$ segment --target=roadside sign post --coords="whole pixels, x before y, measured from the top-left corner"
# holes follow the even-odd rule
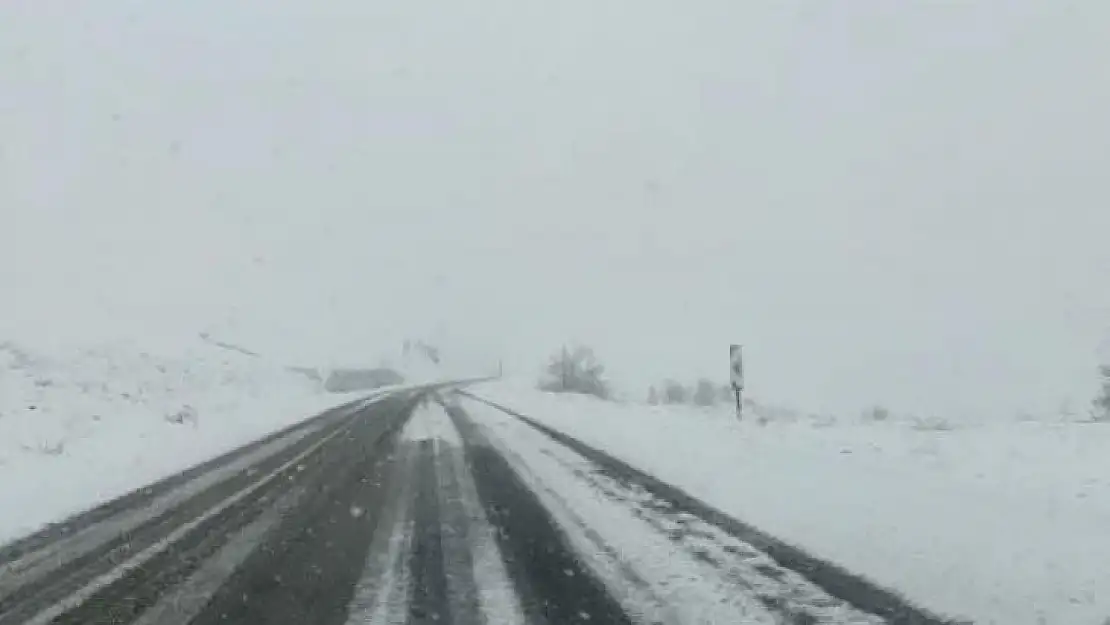
[[[742,420],[743,416],[742,411],[742,392],[744,387],[743,372],[742,347],[741,345],[734,344],[730,346],[730,382],[735,394],[737,415],[738,420]]]

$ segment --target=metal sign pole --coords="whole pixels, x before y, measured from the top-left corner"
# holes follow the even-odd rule
[[[743,371],[742,346],[734,344],[730,346],[730,381],[735,393],[737,416],[738,420],[742,420],[743,416],[742,410],[742,391],[744,386]]]

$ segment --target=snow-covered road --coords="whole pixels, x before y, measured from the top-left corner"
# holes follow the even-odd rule
[[[208,625],[242,623],[345,625],[353,623],[434,623],[527,625],[764,623],[771,624],[939,624],[944,622],[837,568],[780,545],[709,508],[680,491],[556,431],[446,388],[390,390],[374,400],[332,411],[186,473],[108,503],[0,549],[0,625],[108,623],[123,625]]]

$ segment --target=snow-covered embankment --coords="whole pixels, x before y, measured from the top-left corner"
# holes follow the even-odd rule
[[[345,401],[346,397],[323,393],[320,383],[277,364],[198,341],[160,342],[107,341],[83,346],[33,345],[0,337],[0,509],[0,544],[54,521],[261,437]]]

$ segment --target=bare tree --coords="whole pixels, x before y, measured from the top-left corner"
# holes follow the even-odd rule
[[[610,397],[609,387],[604,378],[604,369],[591,348],[583,346],[577,346],[572,349],[564,348],[552,357],[540,382],[539,388],[548,392],[585,394],[605,399]]]

